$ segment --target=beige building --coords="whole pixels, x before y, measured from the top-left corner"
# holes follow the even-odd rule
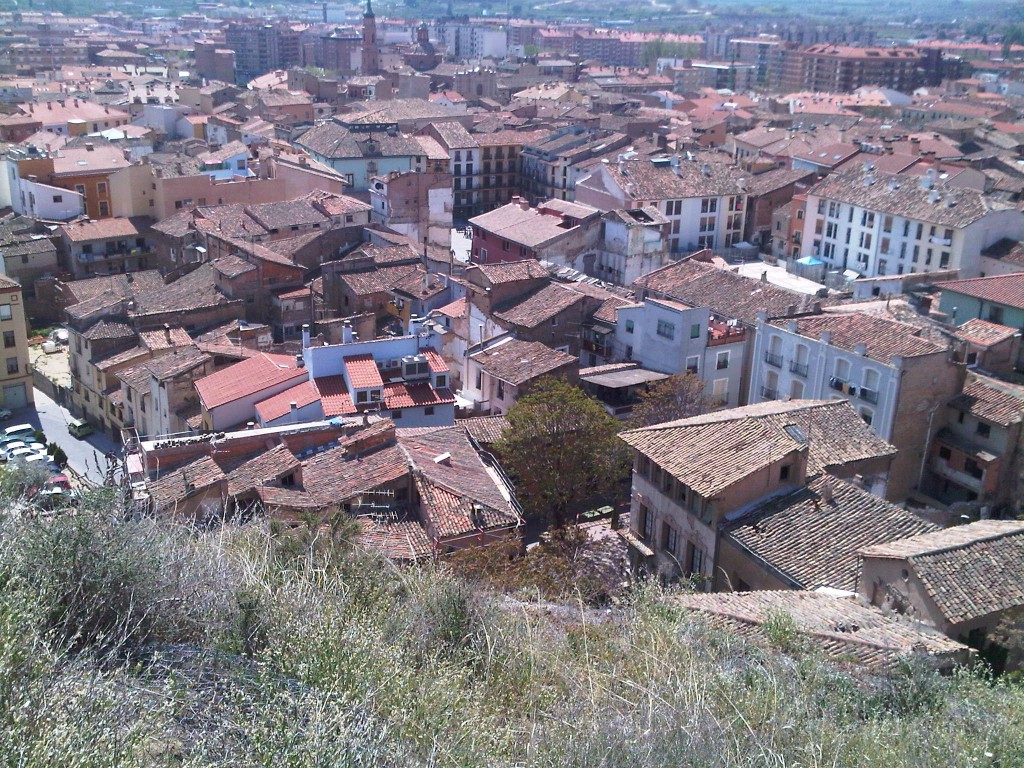
[[[870,432],[847,402],[793,401],[747,406],[624,432],[621,437],[634,451],[629,531],[624,532],[634,570],[658,573],[668,579],[691,578],[699,588],[792,588],[804,582],[799,578],[781,576],[764,583],[740,569],[737,563],[724,564],[724,530],[753,510],[771,507],[777,499],[801,499],[809,493],[821,495],[817,487],[826,480],[850,488],[856,504],[846,504],[830,518],[865,519],[872,534],[851,540],[882,542],[927,529],[899,526],[895,535],[878,539],[870,519],[879,511],[862,500],[874,499],[879,505],[901,511],[880,499],[831,476],[858,477],[860,485],[884,487],[894,449]],[[815,558],[832,549],[825,559],[856,561],[856,547],[838,557],[842,539],[830,534],[815,541]],[[834,578],[813,576],[812,585],[832,582]],[[801,543],[794,540],[792,549],[801,549]]]
[[[33,389],[29,363],[26,320],[24,311],[21,285],[6,277],[0,275],[0,332],[2,332],[5,363],[0,369],[0,404],[7,409],[19,408],[33,403]]]
[[[981,648],[1005,616],[1019,611],[1024,602],[1024,592],[1019,575],[1024,564],[1024,522],[983,520],[968,524],[861,549],[862,565],[858,585],[860,595],[874,604],[905,615],[935,627],[948,636]]]

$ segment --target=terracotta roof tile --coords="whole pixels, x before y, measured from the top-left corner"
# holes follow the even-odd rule
[[[352,389],[377,388],[383,386],[383,381],[372,354],[368,354],[346,356],[343,360],[347,376]]]
[[[797,334],[817,341],[825,331],[831,334],[831,345],[853,352],[860,343],[866,346],[866,357],[887,363],[894,356],[909,357],[941,353],[945,353],[946,348],[920,336],[921,328],[863,313],[844,313],[803,317],[796,320],[776,320],[772,324],[780,328],[786,328],[790,322],[797,322]]]
[[[236,496],[248,493],[263,485],[276,483],[284,476],[294,473],[301,467],[300,463],[284,444],[280,444],[246,461],[229,471],[227,475],[229,496]]]
[[[148,483],[148,487],[156,511],[173,511],[173,507],[195,493],[205,490],[225,480],[226,476],[218,465],[209,456],[204,456],[176,470]]]
[[[343,375],[320,377],[313,380],[320,397],[325,418],[330,418],[357,413]]]
[[[306,369],[297,367],[294,356],[260,353],[252,357],[196,381],[195,386],[205,407],[209,410],[246,396],[258,393],[278,384],[303,378],[308,376]]]
[[[265,424],[282,417],[290,412],[290,403],[295,402],[298,408],[302,408],[320,400],[320,393],[311,381],[307,380],[255,404],[255,410],[261,422]]]
[[[727,537],[757,558],[768,563],[783,574],[798,588],[811,589],[822,586],[856,592],[860,569],[858,552],[866,547],[937,530],[936,526],[893,504],[845,482],[826,475],[820,475],[805,486],[791,493],[768,500],[727,525]]]
[[[429,383],[411,384],[398,382],[385,384],[383,388],[384,405],[389,409],[396,409],[446,404],[456,402],[454,396],[449,389],[434,389]]]
[[[964,385],[962,392],[951,400],[949,404],[953,408],[969,413],[977,418],[1005,427],[1020,422],[1024,413],[1024,389],[998,380],[971,373]]]
[[[555,350],[539,342],[533,342],[514,339],[508,339],[471,355],[472,359],[478,362],[483,369],[493,376],[515,387],[546,374],[550,374],[578,363],[578,359],[567,353]]]
[[[885,614],[881,610],[865,605],[853,598],[837,597],[825,593],[790,590],[766,591],[742,593],[688,594],[668,599],[670,603],[718,617],[727,626],[752,639],[761,634],[760,627],[780,614],[791,617],[798,632],[813,639],[814,645],[836,661],[853,661],[877,668],[885,668],[902,658],[923,652],[937,656],[967,656],[967,647],[946,637],[934,629]]]
[[[1024,573],[1024,522],[984,520],[968,524],[861,549],[862,556],[869,557],[907,559],[913,571],[946,619],[954,624],[984,617],[994,613],[1024,605],[1024,582],[1011,576]]]
[[[811,303],[810,297],[793,293],[768,283],[743,277],[735,273],[691,260],[681,260],[654,271],[635,281],[634,288],[651,292],[678,300],[693,307],[708,307],[722,317],[738,319],[750,325],[756,322],[758,312],[765,311],[769,318],[790,316]]]
[[[1013,273],[1009,274],[937,283],[935,287],[941,290],[953,292],[1016,308],[1024,309],[1024,273]]]
[[[561,313],[586,299],[585,295],[559,283],[551,283],[523,298],[518,298],[500,309],[496,308],[493,314],[499,320],[514,326],[529,328],[535,328]]]

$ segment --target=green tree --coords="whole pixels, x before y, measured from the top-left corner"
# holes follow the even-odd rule
[[[640,396],[640,401],[634,407],[631,417],[631,428],[637,428],[702,414],[707,410],[707,399],[704,393],[704,382],[692,374],[671,376],[650,386],[648,390]]]
[[[590,498],[611,492],[625,475],[626,455],[617,435],[621,424],[609,416],[602,406],[578,388],[560,379],[545,378],[528,394],[520,399],[507,413],[508,426],[496,447],[517,485],[520,500],[528,517],[549,521],[556,529],[564,526],[575,507]]]

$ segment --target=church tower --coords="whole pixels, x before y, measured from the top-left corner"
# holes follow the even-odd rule
[[[371,5],[371,0],[367,0],[367,4],[363,19],[362,56],[362,74],[367,75],[377,74],[379,70],[379,54],[377,42],[375,18]]]

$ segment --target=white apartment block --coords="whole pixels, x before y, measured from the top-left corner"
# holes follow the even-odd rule
[[[702,249],[726,249],[742,242],[746,204],[746,182],[741,171],[733,166],[674,157],[643,159],[629,158],[625,152],[616,163],[603,164],[593,173],[576,184],[576,202],[593,206],[606,211],[653,206],[667,219],[670,250],[674,253],[689,253]]]
[[[829,270],[853,271],[867,278],[946,270],[959,270],[963,278],[980,275],[981,251],[1003,238],[1020,239],[1024,236],[1024,213],[972,189],[955,188],[943,183],[933,168],[923,177],[886,175],[870,172],[832,175],[808,190],[801,242],[802,255],[819,257]]]

